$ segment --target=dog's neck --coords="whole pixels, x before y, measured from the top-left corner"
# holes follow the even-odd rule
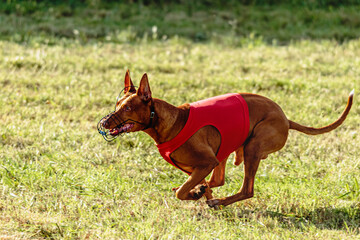
[[[152,137],[157,144],[160,144],[169,141],[175,137],[182,129],[185,125],[189,115],[189,105],[187,104],[181,105],[183,106],[176,107],[162,100],[153,98],[153,101],[155,113],[153,127],[143,130]]]

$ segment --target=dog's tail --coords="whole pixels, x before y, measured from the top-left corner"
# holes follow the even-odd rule
[[[310,135],[315,135],[325,133],[333,130],[340,126],[346,118],[351,108],[353,102],[354,90],[352,90],[348,98],[347,106],[339,118],[334,122],[327,126],[319,128],[308,127],[289,120],[289,129],[293,129],[304,133]]]

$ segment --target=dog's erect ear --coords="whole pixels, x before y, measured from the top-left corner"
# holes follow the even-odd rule
[[[151,100],[151,92],[148,80],[147,74],[145,73],[142,77],[139,88],[137,92],[137,94],[143,101],[147,102]]]
[[[136,93],[136,90],[132,81],[131,82],[130,73],[128,69],[125,76],[124,87],[125,85],[124,90],[124,94],[128,93],[126,92]]]

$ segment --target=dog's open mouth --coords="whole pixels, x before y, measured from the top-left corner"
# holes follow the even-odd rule
[[[112,118],[113,114],[114,113],[110,113],[99,121],[97,125],[98,131],[103,137],[108,142],[112,141],[122,134],[125,133],[129,132],[133,129],[135,125],[135,121],[129,119],[125,121],[121,122],[116,117]],[[110,120],[111,121],[116,121],[111,123],[114,124],[114,123],[119,125],[112,128],[109,127],[110,124],[106,122]]]
[[[126,123],[122,125],[109,130],[110,135],[112,136],[116,136],[122,133],[123,133],[127,132],[133,128],[135,124],[133,123]]]

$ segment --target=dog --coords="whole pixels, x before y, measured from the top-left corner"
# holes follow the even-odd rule
[[[345,110],[336,121],[327,126],[319,128],[307,127],[287,119],[279,105],[264,96],[248,93],[244,93],[224,95],[212,98],[210,102],[205,100],[190,104],[186,104],[176,107],[160,99],[153,98],[146,72],[142,77],[137,90],[132,81],[128,70],[125,75],[124,89],[117,99],[115,111],[101,119],[98,124],[99,131],[107,140],[111,140],[124,133],[143,131],[152,137],[157,145],[162,156],[169,162],[189,175],[185,183],[174,189],[177,198],[181,200],[197,200],[204,196],[208,205],[217,209],[221,206],[226,206],[235,202],[253,197],[254,193],[254,180],[261,159],[266,159],[268,155],[281,149],[286,144],[289,128],[310,135],[322,134],[333,130],[340,126],[346,118],[352,106],[354,91],[350,93]],[[242,186],[238,193],[224,198],[213,198],[211,188],[218,187],[224,185],[225,173],[225,167],[229,151],[235,152],[234,165],[244,164],[244,177]],[[197,107],[201,109],[209,108],[211,112],[209,116],[200,111],[196,114],[203,120],[191,120]],[[184,137],[184,129],[193,124],[198,124],[197,129],[190,130],[190,136]],[[230,123],[224,119],[235,120],[235,126],[227,127]],[[210,179],[206,182],[205,178],[212,172]],[[218,120],[207,120],[214,115]],[[229,138],[235,138],[235,144],[230,142]],[[215,108],[219,102],[221,106]],[[213,103],[215,109],[211,111]]]

